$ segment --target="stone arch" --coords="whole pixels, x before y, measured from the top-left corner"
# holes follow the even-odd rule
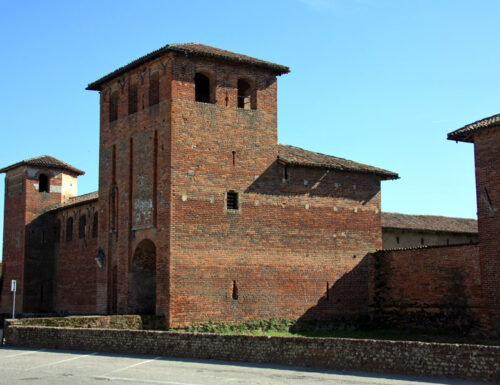
[[[131,314],[155,314],[156,310],[156,246],[151,240],[145,239],[140,242],[136,248],[129,269],[128,283],[129,287],[128,300],[128,312]]]

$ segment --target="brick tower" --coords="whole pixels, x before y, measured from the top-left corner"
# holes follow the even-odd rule
[[[51,272],[52,266],[49,260],[40,262],[39,254],[44,252],[43,248],[51,244],[54,237],[53,228],[46,223],[38,223],[46,219],[39,219],[40,214],[53,205],[77,194],[77,177],[85,173],[55,158],[46,155],[25,160],[7,167],[0,169],[0,173],[6,173],[5,184],[5,196],[3,262],[5,266],[1,300],[1,312],[9,312],[12,305],[12,294],[10,290],[11,280],[17,279],[16,312],[36,312],[51,308],[49,299],[52,291]],[[47,305],[44,309],[35,304],[40,303],[40,298]],[[29,247],[34,245],[38,247]]]
[[[382,246],[380,219],[380,181],[399,177],[395,173],[277,143],[277,76],[288,73],[288,67],[196,43],[168,45],[132,62],[89,85],[87,89],[100,91],[99,246],[102,250],[97,278],[97,313],[136,313],[165,315],[170,327],[198,321],[280,317],[294,317],[339,314],[359,314],[367,309],[367,269],[364,256]]]

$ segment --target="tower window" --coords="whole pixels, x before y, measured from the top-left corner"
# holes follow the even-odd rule
[[[97,238],[98,232],[98,213],[96,212],[95,211],[93,219],[92,232],[92,236],[93,238]]]
[[[138,98],[137,84],[131,84],[129,85],[128,100],[128,115],[133,114],[137,112]]]
[[[233,191],[229,191],[228,193],[227,191],[227,209],[230,210],[238,210],[239,206],[238,197],[238,193]]]
[[[73,231],[73,219],[74,218],[70,217],[67,219],[66,226],[66,242],[68,242],[72,241]]]
[[[81,239],[85,238],[86,234],[86,217],[85,215],[81,215],[79,219],[79,238]]]
[[[238,108],[247,109],[255,109],[254,91],[252,86],[249,81],[243,79],[239,79],[237,84],[238,90]]]
[[[155,105],[159,103],[159,75],[156,71],[156,73],[151,74],[150,78],[149,87],[149,105],[151,106]]]
[[[211,90],[211,82],[209,77],[201,73],[196,73],[194,80],[195,82],[195,99],[197,102],[212,103]]]
[[[40,174],[39,179],[39,191],[40,193],[45,192],[49,192],[49,180],[46,174]]]
[[[111,93],[109,105],[109,122],[112,122],[117,120],[118,114],[118,93],[119,92],[115,91]]]

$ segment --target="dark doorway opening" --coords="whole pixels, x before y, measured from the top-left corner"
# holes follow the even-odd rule
[[[135,251],[131,263],[129,271],[129,291],[128,312],[131,314],[155,314],[156,310],[156,248],[154,244],[151,240],[147,239],[140,242]]]

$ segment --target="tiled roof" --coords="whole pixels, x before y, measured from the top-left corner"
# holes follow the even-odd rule
[[[426,215],[414,215],[386,212],[382,212],[382,228],[388,228],[406,230],[441,231],[439,232],[475,233],[478,233],[477,220],[473,219]]]
[[[500,126],[500,113],[492,116],[479,120],[473,123],[467,125],[463,127],[448,134],[447,137],[450,140],[460,141],[467,142],[473,142],[473,134],[480,130],[488,128]]]
[[[61,170],[65,170],[78,175],[84,175],[84,172],[74,167],[51,156],[45,155],[38,157],[27,159],[12,165],[6,167],[0,170],[0,174],[6,172],[14,168],[25,165],[36,167],[57,169]]]
[[[221,59],[237,63],[247,64],[262,67],[270,70],[277,75],[281,75],[290,72],[289,67],[270,62],[244,55],[197,43],[186,43],[182,44],[169,44],[137,59],[88,85],[87,90],[100,90],[103,83],[119,76],[126,72],[154,59],[155,59],[168,52],[174,52],[188,56],[188,55],[209,57]]]
[[[46,212],[54,211],[57,210],[76,206],[90,203],[98,200],[98,191],[86,194],[69,198],[62,202],[51,206],[47,208]]]
[[[479,244],[476,240],[476,242],[469,242],[450,245],[422,245],[410,247],[395,248],[381,249],[377,250],[374,254],[382,255],[386,252],[398,251],[411,251],[427,249],[447,248],[462,247],[474,247],[478,245]]]
[[[386,180],[399,178],[398,174],[393,172],[371,166],[332,156],[305,150],[294,146],[279,144],[278,147],[278,160],[283,163],[290,165],[309,167],[315,167],[324,168],[342,171],[350,171],[374,174],[379,176]]]

